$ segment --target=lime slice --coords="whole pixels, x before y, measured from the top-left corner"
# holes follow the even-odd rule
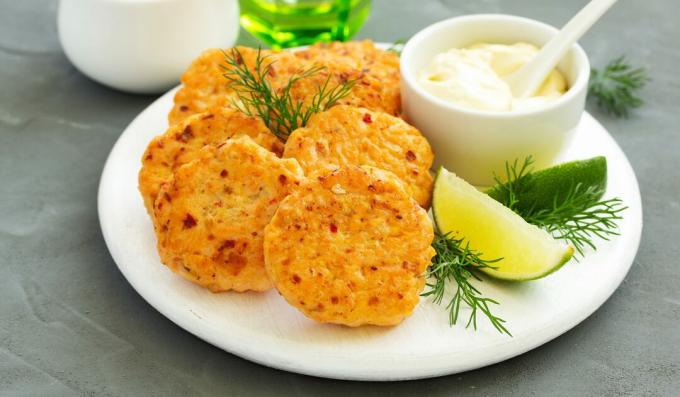
[[[580,183],[579,189],[591,189],[599,193],[592,198],[596,201],[601,198],[606,188],[607,180],[607,166],[606,157],[598,156],[590,159],[567,162],[545,169],[533,172],[526,176],[517,190],[519,194],[516,209],[521,213],[531,210],[552,209],[556,200],[560,204],[573,188]],[[490,196],[501,203],[507,202],[507,191],[500,185],[496,185],[485,192]]]
[[[492,277],[507,280],[520,281],[531,280],[543,277],[558,269],[571,258],[574,250],[571,246],[556,240],[545,231],[528,223],[515,213],[442,167],[437,174],[434,186],[432,208],[436,226],[441,233],[451,233],[451,237],[462,238],[486,260],[503,259],[491,265],[496,269],[481,269]]]

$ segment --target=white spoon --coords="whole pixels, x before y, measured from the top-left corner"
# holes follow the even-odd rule
[[[571,47],[617,0],[592,0],[582,9],[545,45],[541,49],[531,61],[515,72],[503,78],[509,85],[514,96],[518,98],[526,98],[536,92],[547,76]]]

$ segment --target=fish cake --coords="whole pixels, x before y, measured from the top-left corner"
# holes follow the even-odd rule
[[[337,104],[344,104],[362,107],[395,115],[401,114],[399,56],[393,52],[386,51],[376,47],[371,40],[360,41],[321,43],[314,44],[306,49],[295,52],[296,56],[314,64],[325,66],[332,75],[337,76],[341,79],[357,79],[357,83],[348,96],[340,100]]]
[[[181,78],[182,86],[175,95],[173,108],[167,117],[170,125],[176,124],[193,114],[199,113],[214,107],[232,106],[233,102],[237,97],[228,79],[224,76],[226,64],[225,52],[229,55],[231,50],[211,49],[201,54],[190,66]],[[271,64],[271,70],[268,79],[275,87],[279,87],[302,66],[299,61],[289,52],[279,52],[268,50],[260,50],[263,58],[263,68]],[[236,47],[243,61],[250,71],[254,70],[258,53],[257,49],[245,47]]]
[[[362,42],[318,44],[301,51],[280,51],[262,50],[263,67],[272,66],[266,79],[274,89],[280,92],[294,75],[299,75],[302,71],[319,66],[325,68],[314,75],[297,81],[292,87],[291,94],[295,101],[302,101],[307,107],[311,102],[313,97],[327,80],[329,89],[352,80],[356,81],[348,96],[340,100],[338,104],[349,104],[387,112],[395,115],[400,113],[399,60],[395,54],[378,49],[369,41]],[[175,96],[173,108],[168,117],[170,125],[177,123],[189,116],[215,106],[231,106],[237,97],[228,80],[224,77],[226,64],[224,50],[212,49],[206,51],[194,61],[181,78],[182,87]],[[258,50],[246,47],[236,47],[249,70],[254,71]]]
[[[272,287],[264,267],[263,245],[264,227],[269,222],[281,200],[303,180],[303,172],[294,159],[281,159],[258,145],[247,136],[239,136],[220,145],[204,146],[195,160],[176,169],[171,180],[162,186],[155,205],[156,232],[158,240],[158,252],[163,263],[179,275],[214,292],[232,290],[241,292],[247,290],[262,291]]]
[[[143,197],[145,205],[149,214],[153,213],[152,207],[161,184],[169,178],[175,168],[192,160],[198,150],[207,144],[220,143],[237,134],[243,134],[252,137],[258,144],[271,151],[280,154],[282,150],[282,144],[258,118],[250,117],[235,109],[219,107],[192,116],[180,123],[172,126],[162,135],[156,137],[149,144],[142,158],[142,167],[139,174],[139,189]]]
[[[323,173],[347,165],[369,165],[392,172],[405,183],[407,191],[425,208],[429,207],[433,180],[429,170],[432,164],[434,155],[428,142],[419,131],[401,119],[382,112],[377,112],[351,106],[339,105],[311,117],[306,127],[295,130],[289,137],[284,147],[283,158],[296,158],[307,174]]]
[[[312,319],[321,322],[356,326],[367,324],[386,326],[398,324],[414,310],[425,282],[424,273],[434,255],[431,245],[433,238],[433,225],[425,210],[407,194],[398,178],[386,171],[371,167],[350,166],[310,180],[282,201],[272,220],[265,228],[264,250],[266,270],[279,293],[293,306]]]

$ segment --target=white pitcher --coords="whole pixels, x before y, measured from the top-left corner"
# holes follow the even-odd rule
[[[160,93],[176,84],[181,74],[202,51],[209,48],[223,48],[232,46],[237,39],[239,28],[239,9],[237,0],[60,0],[58,12],[58,23],[59,37],[66,56],[84,74],[101,83],[120,90],[136,93]]]

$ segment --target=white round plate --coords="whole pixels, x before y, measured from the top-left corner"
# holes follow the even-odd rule
[[[166,117],[172,106],[175,89],[167,93],[144,110],[125,130],[111,151],[101,178],[98,201],[99,215],[104,238],[118,267],[136,291],[161,313],[186,330],[212,344],[238,356],[274,368],[311,375],[342,379],[387,381],[431,377],[466,371],[506,360],[548,342],[580,323],[602,305],[620,284],[631,266],[639,244],[642,225],[641,202],[636,176],[624,154],[604,128],[589,114],[584,114],[572,146],[561,160],[585,158],[597,155],[606,155],[609,168],[608,197],[619,196],[628,207],[620,224],[621,235],[608,242],[600,241],[596,252],[589,252],[580,262],[572,261],[557,272],[541,280],[518,284],[498,282],[487,279],[478,284],[483,293],[501,302],[494,312],[506,320],[513,337],[500,334],[480,316],[477,332],[460,324],[450,327],[445,309],[424,298],[411,316],[395,328],[370,327],[351,328],[315,323],[290,306],[274,291],[263,293],[228,293],[214,294],[184,280],[162,265],[157,254],[152,226],[137,188],[137,177],[141,164],[141,157],[149,141],[167,128]]]

